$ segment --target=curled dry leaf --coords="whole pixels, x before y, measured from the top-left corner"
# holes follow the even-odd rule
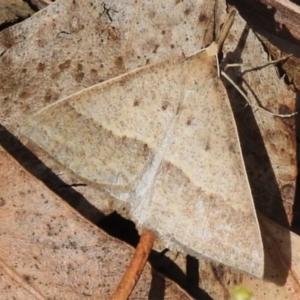
[[[42,9],[51,4],[56,0],[30,0],[31,4],[38,8],[38,9]]]
[[[272,39],[275,45],[280,45],[282,50],[287,53],[291,53],[291,43],[297,43],[300,38],[299,18],[300,12],[300,8],[296,1],[282,0],[258,0],[252,1],[246,0],[242,3],[237,0],[230,0],[231,5],[235,5],[242,15],[255,29],[255,30],[264,35],[267,34],[269,37],[273,35]],[[280,38],[286,39],[285,43],[280,43]]]

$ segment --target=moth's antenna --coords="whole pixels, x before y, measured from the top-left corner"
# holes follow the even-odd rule
[[[220,77],[220,68],[218,58],[218,54],[230,30],[233,24],[236,13],[236,10],[232,10],[227,16],[227,17],[218,35],[217,36],[215,41],[211,43],[211,45],[206,48],[206,53],[210,56],[214,56],[216,57],[217,65],[217,69],[218,77]]]
[[[225,20],[223,25],[221,29],[216,38],[215,42],[218,46],[218,51],[220,50],[233,24],[236,13],[236,10],[231,10],[231,11],[227,16],[226,20]]]

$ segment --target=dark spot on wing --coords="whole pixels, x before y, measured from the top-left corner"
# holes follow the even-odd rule
[[[206,142],[205,149],[206,151],[210,150],[210,143],[208,139]]]
[[[185,10],[184,13],[185,15],[189,15],[191,11],[191,9],[189,8]]]
[[[149,14],[150,19],[154,19],[156,15],[156,13],[153,9],[153,11],[150,11]]]
[[[147,143],[144,143],[141,148],[141,152],[142,156],[147,157],[148,157],[150,149],[149,148]]]
[[[135,98],[133,105],[135,107],[139,105],[140,103],[140,101],[136,99]]]
[[[153,53],[157,53],[157,49],[159,48],[159,45],[155,45],[153,52]]]
[[[235,153],[236,146],[232,143],[229,143],[229,151],[233,153]]]
[[[161,107],[164,112],[168,107],[169,105],[169,103],[165,101],[166,102],[163,102]]]
[[[199,17],[199,21],[200,23],[204,22],[208,19],[206,15],[202,13],[200,13]]]

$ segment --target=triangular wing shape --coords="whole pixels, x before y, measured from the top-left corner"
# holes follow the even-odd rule
[[[242,156],[237,130],[226,90],[216,74],[214,58],[208,56],[205,51],[187,58],[180,57],[142,68],[89,88],[53,104],[31,117],[21,131],[60,162],[85,179],[105,188],[118,200],[129,204],[132,219],[140,226],[147,227],[155,231],[171,248],[181,250],[198,257],[203,256],[258,276],[262,278],[264,267],[263,247],[252,196]]]

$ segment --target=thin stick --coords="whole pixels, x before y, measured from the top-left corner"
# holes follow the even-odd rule
[[[156,236],[151,230],[144,229],[140,238],[140,240],[135,252],[134,257],[133,257],[127,270],[120,282],[117,288],[113,294],[110,300],[124,300],[128,299],[138,280],[143,270],[148,258],[155,240]]]

